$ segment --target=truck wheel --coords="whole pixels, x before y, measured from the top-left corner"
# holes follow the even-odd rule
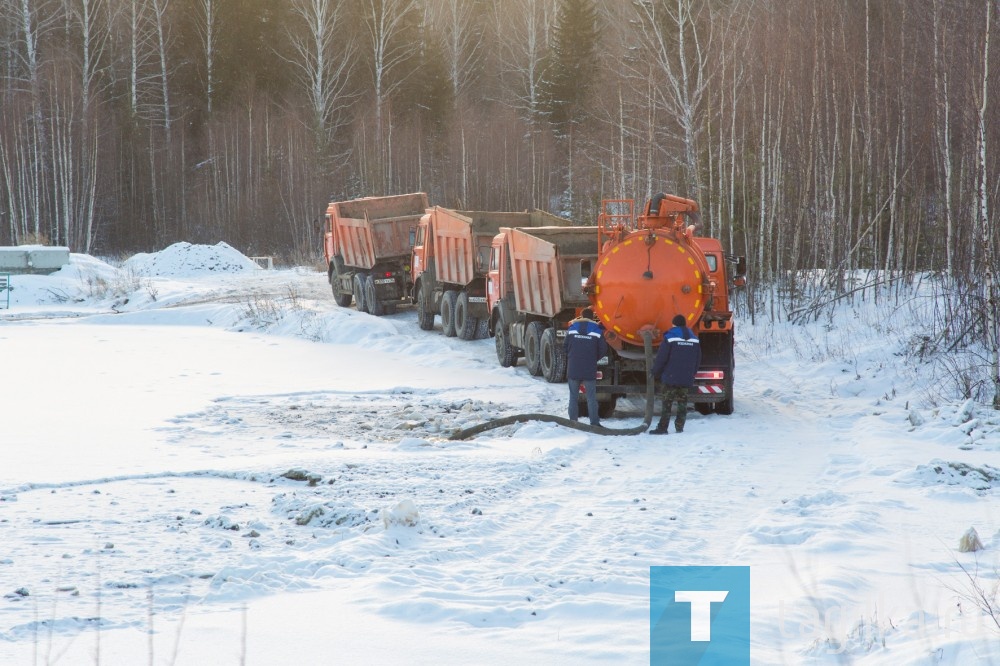
[[[516,360],[516,355],[513,347],[510,343],[508,330],[503,326],[503,322],[498,322],[495,333],[495,344],[497,357],[501,367],[509,367],[513,366]]]
[[[352,293],[341,293],[340,288],[341,283],[340,276],[340,272],[335,262],[330,262],[330,282],[335,302],[341,307],[349,307],[352,301]]]
[[[724,415],[732,415],[734,408],[733,385],[734,385],[732,368],[730,367],[725,385],[726,397],[721,403],[716,403],[715,408],[717,414]]]
[[[468,293],[463,291],[457,295],[454,312],[454,318],[456,334],[463,340],[475,340],[478,327],[478,319],[474,317],[469,317],[469,308]]]
[[[599,418],[611,418],[615,412],[617,401],[617,396],[612,396],[609,400],[599,401],[598,406]]]
[[[490,337],[489,332],[489,318],[484,318],[478,320],[476,335],[476,339],[486,339]]]
[[[368,312],[375,316],[382,316],[384,312],[383,304],[379,300],[376,293],[374,278],[369,275],[365,280],[365,305]]]
[[[708,415],[712,413],[715,409],[715,405],[711,403],[694,403],[694,407],[698,413],[704,415]]]
[[[353,281],[353,297],[356,309],[361,312],[367,312],[365,300],[365,276],[362,274],[355,274]]]
[[[525,344],[524,353],[527,369],[532,376],[540,376],[542,373],[541,356],[541,339],[545,329],[545,324],[539,321],[535,321],[528,324],[525,339]]]
[[[417,300],[417,309],[418,323],[421,330],[429,331],[433,329],[435,314],[431,309],[430,300],[430,296],[422,282],[418,289]]]
[[[561,383],[566,381],[566,366],[567,362],[564,346],[557,340],[555,327],[546,328],[541,337],[541,357],[542,373],[547,381],[551,383]]]
[[[443,332],[446,337],[456,337],[455,317],[455,313],[457,297],[457,292],[453,291],[445,291],[441,299],[440,312]]]

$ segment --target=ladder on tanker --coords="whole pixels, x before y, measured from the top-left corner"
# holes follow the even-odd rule
[[[607,199],[602,201],[601,211],[598,217],[598,230],[599,240],[598,247],[602,249],[605,241],[610,239],[623,232],[635,231],[636,225],[634,210],[634,199]]]

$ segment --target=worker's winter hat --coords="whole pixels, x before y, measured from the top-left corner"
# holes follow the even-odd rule
[[[581,317],[584,318],[594,320],[594,313],[591,307],[586,307],[581,312]]]
[[[686,320],[683,315],[677,314],[679,315],[675,315],[672,321],[672,325],[679,327],[685,326]]]

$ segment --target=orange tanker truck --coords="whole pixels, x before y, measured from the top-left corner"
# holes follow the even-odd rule
[[[421,192],[394,196],[369,197],[340,202],[331,202],[327,209],[324,248],[329,280],[335,300],[342,307],[350,306],[353,298],[357,309],[377,316],[393,312],[397,304],[409,302],[412,280],[410,269],[411,251],[415,239],[418,222],[428,207],[427,195]]]
[[[537,227],[547,225],[564,225],[570,223],[544,211],[514,212],[461,211],[435,206],[419,219],[412,257],[412,299],[417,306],[419,327],[424,330],[432,330],[436,314],[440,314],[443,332],[447,336],[470,340],[482,337],[489,312],[486,295],[486,276],[492,240],[502,227]]]
[[[645,393],[647,385],[644,334],[658,346],[674,315],[682,314],[701,339],[702,363],[689,397],[699,412],[729,414],[733,411],[734,327],[730,301],[730,288],[744,284],[745,259],[724,254],[718,240],[693,235],[699,209],[694,201],[664,194],[653,197],[637,218],[632,200],[604,200],[597,227],[541,228],[502,228],[493,241],[487,284],[487,304],[490,310],[489,333],[494,336],[498,363],[507,368],[523,357],[530,374],[543,376],[550,382],[565,382],[564,339],[568,323],[589,305],[604,328],[610,351],[599,363],[597,389],[600,417],[611,417],[620,397]],[[733,277],[729,276],[728,265],[733,264]]]
[[[734,326],[729,290],[745,283],[745,258],[726,255],[717,239],[694,236],[694,227],[700,219],[695,201],[661,193],[651,199],[636,220],[631,200],[604,200],[598,226],[599,254],[584,289],[605,334],[610,350],[607,364],[602,370],[597,389],[602,411],[612,411],[617,398],[645,391],[646,379],[643,332],[651,332],[654,344],[659,344],[674,315],[681,314],[699,337],[703,360],[689,398],[699,412],[733,413],[734,357]],[[733,264],[733,277],[729,275],[727,264]]]

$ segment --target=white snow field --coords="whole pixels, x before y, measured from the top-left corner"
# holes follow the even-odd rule
[[[731,417],[691,413],[683,435],[598,436],[539,422],[504,427],[461,443],[446,439],[455,429],[523,411],[565,414],[566,388],[497,365],[492,340],[469,342],[419,330],[412,308],[378,318],[334,305],[324,274],[306,268],[264,271],[231,247],[180,244],[126,261],[120,269],[82,254],[53,276],[12,276],[11,308],[0,315],[0,664],[253,664],[648,664],[650,566],[736,565],[751,567],[752,664],[1000,664],[1000,416],[974,403],[939,399],[949,389],[907,353],[908,339],[919,334],[918,299],[845,300],[831,316],[803,325],[738,322],[736,410]],[[605,425],[627,429],[642,422],[642,403],[633,400]],[[959,541],[973,527],[984,548],[959,553]]]

